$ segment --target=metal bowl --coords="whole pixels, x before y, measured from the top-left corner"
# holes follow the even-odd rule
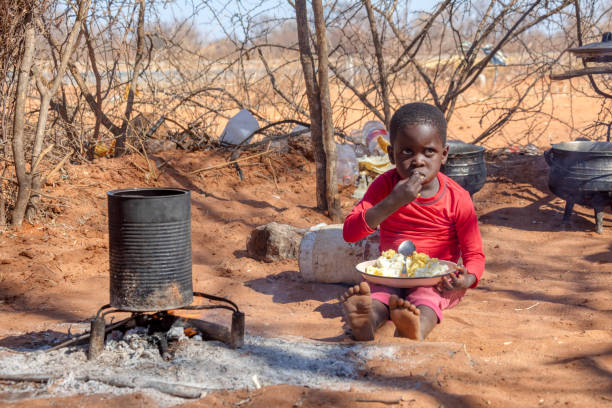
[[[485,184],[487,174],[486,165],[484,158],[484,147],[453,140],[448,141],[449,150],[447,162],[441,167],[441,171],[456,182],[465,189],[472,195],[480,190]]]
[[[371,283],[390,287],[403,288],[409,288],[421,286],[435,286],[441,279],[441,278],[455,272],[457,268],[457,264],[449,261],[439,260],[438,263],[447,265],[451,268],[449,272],[444,274],[431,277],[422,278],[404,277],[398,277],[398,278],[373,275],[366,273],[366,268],[376,262],[376,260],[371,260],[362,262],[356,265],[356,268],[365,280]]]

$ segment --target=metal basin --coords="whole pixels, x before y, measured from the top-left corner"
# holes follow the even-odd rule
[[[577,203],[594,208],[596,220],[597,232],[602,233],[603,211],[606,205],[612,203],[612,143],[604,142],[574,141],[555,144],[548,150],[544,152],[544,156],[550,168],[548,182],[550,190],[557,196],[566,200],[564,223],[568,223],[572,212],[573,205]]]
[[[442,166],[441,171],[460,185],[472,195],[481,189],[485,183],[487,174],[486,165],[484,158],[484,147],[466,143],[460,141],[448,140],[449,152],[447,162]]]

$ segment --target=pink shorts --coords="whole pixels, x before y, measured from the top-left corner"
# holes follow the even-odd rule
[[[442,311],[453,307],[459,303],[466,291],[455,291],[440,293],[434,286],[427,286],[412,288],[395,288],[369,283],[371,291],[371,298],[378,300],[388,306],[390,296],[394,294],[399,297],[407,300],[415,306],[425,305],[431,308],[436,314],[438,318],[438,324],[442,319]]]

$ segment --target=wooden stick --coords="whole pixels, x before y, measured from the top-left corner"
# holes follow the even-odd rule
[[[224,167],[232,164],[248,160],[257,157],[275,152],[276,152],[280,149],[276,149],[272,150],[269,150],[259,153],[246,157],[234,160],[218,165],[211,166],[186,173],[188,175],[194,175],[203,172]]]
[[[267,159],[270,169],[271,173],[273,177],[274,184],[277,192],[278,193],[280,194],[280,190],[277,183],[277,180],[274,167],[273,167],[271,159],[268,156]],[[266,151],[269,151],[270,147],[272,142],[270,141],[267,145],[266,147]]]
[[[116,387],[133,388],[152,388],[163,393],[183,398],[188,398],[192,399],[199,398],[204,390],[200,388],[185,385],[168,383],[156,380],[139,378],[133,378],[114,376],[87,375],[87,376],[78,378],[78,380],[102,382]]]
[[[369,403],[379,403],[391,405],[399,404],[401,403],[403,399],[402,398],[390,400],[380,399],[372,399],[358,398],[353,400],[356,402]]]
[[[199,398],[204,390],[196,387],[185,385],[168,383],[156,380],[124,377],[91,374],[77,377],[74,380],[81,381],[96,381],[116,387],[127,388],[151,388],[163,393],[179,397],[192,399]],[[34,382],[43,383],[61,378],[59,375],[35,374],[0,374],[0,381],[25,382]]]
[[[240,150],[244,150],[263,145],[271,141],[282,140],[280,139],[295,137],[310,132],[310,129],[301,129],[291,133],[267,137],[261,141],[242,146],[240,146]]]
[[[45,193],[39,192],[38,194],[43,197],[56,200],[63,202],[67,202],[69,201],[68,198],[56,196],[50,195]]]
[[[136,168],[140,170],[145,174],[147,173],[147,170],[146,170],[138,165],[132,160],[129,160],[130,165],[131,164]]]
[[[200,319],[185,318],[186,323],[191,326],[195,327],[202,332],[204,338],[209,339],[216,340],[224,343],[229,344],[231,338],[231,334],[229,329],[223,326],[216,323],[199,320]]]
[[[551,80],[564,80],[572,78],[586,75],[599,74],[608,74],[612,73],[612,68],[608,66],[600,66],[596,67],[589,67],[572,71],[570,71],[558,74],[551,74],[550,77]]]
[[[47,352],[55,351],[55,350],[75,344],[77,344],[86,341],[90,337],[90,333],[88,332],[77,337],[66,341],[59,344],[49,349],[45,350]],[[107,326],[105,330],[105,334],[106,334],[118,327],[123,325],[134,319],[133,317],[130,317],[111,325]]]
[[[274,184],[277,192],[280,194],[281,192],[278,185],[276,176],[275,171],[270,158],[268,157],[267,159],[270,167],[273,178]]]
[[[142,154],[144,157],[150,172],[155,180],[157,180],[157,175],[155,170],[157,166],[153,167],[151,164],[148,157],[144,144],[140,138],[138,139],[142,148]]]
[[[36,382],[43,383],[48,381],[59,377],[55,376],[40,374],[32,374],[26,373],[28,374],[0,374],[0,381],[26,382]]]
[[[47,153],[53,149],[54,145],[55,144],[52,144],[46,148],[38,157],[32,169],[31,173],[34,174],[43,158]]]
[[[45,176],[45,185],[47,180],[59,170],[73,153],[74,151],[72,148],[57,165]]]

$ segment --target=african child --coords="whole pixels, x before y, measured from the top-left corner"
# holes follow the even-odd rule
[[[397,248],[402,241],[411,240],[416,246],[417,251],[439,259],[455,262],[461,257],[463,262],[455,272],[445,276],[437,285],[402,289],[362,282],[346,291],[340,299],[354,339],[361,341],[372,340],[377,329],[389,319],[393,321],[398,335],[416,340],[423,340],[443,318],[442,311],[455,306],[469,289],[476,287],[484,271],[485,259],[482,246],[482,241],[472,200],[468,192],[440,171],[440,167],[447,161],[449,147],[446,143],[446,121],[440,109],[425,103],[410,103],[399,108],[392,117],[389,125],[390,141],[388,155],[395,168],[379,176],[372,182],[364,196],[347,217],[343,227],[343,237],[348,242],[359,241],[380,228],[380,251]]]

